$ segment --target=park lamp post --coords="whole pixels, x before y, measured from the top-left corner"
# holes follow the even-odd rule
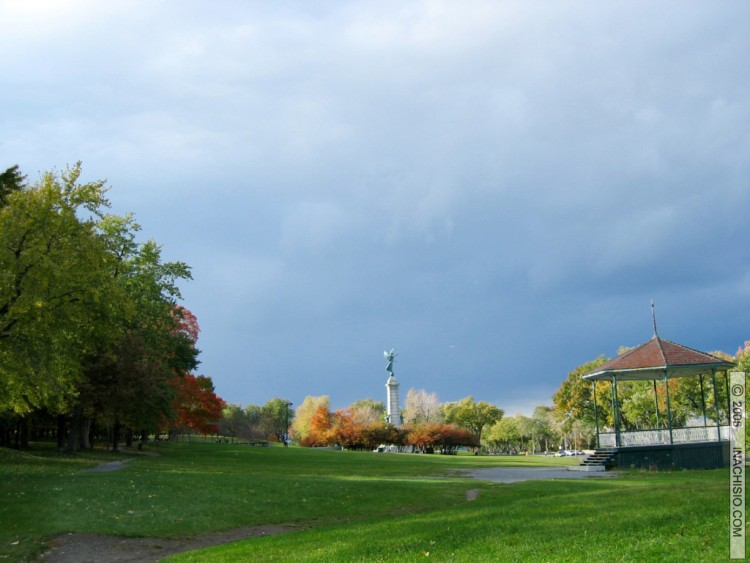
[[[285,431],[284,446],[288,448],[289,438],[289,410],[292,406],[292,402],[287,400],[286,402],[285,417]]]

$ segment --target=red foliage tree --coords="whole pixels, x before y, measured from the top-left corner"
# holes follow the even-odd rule
[[[197,341],[200,331],[196,316],[189,310],[181,306],[175,306],[173,310],[176,323],[176,327],[173,332],[187,336],[192,342],[194,346]]]
[[[201,375],[186,374],[184,375],[176,375],[170,382],[176,394],[173,406],[176,413],[178,427],[195,431],[202,434],[218,433],[218,424],[222,417],[222,412],[227,403],[215,393],[213,383],[210,377]]]

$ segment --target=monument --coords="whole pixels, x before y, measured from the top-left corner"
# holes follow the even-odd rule
[[[388,363],[385,369],[389,373],[389,377],[386,383],[387,395],[387,414],[386,421],[398,427],[402,425],[402,420],[399,402],[399,384],[394,376],[393,367],[396,355],[392,348],[389,352],[385,350],[384,356]]]

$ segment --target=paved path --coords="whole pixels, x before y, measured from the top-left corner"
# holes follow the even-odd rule
[[[119,470],[124,468],[126,463],[132,461],[132,457],[131,459],[127,459],[117,460],[109,462],[104,463],[92,468],[83,471],[90,472],[110,472]]]
[[[616,476],[616,472],[609,471],[605,472],[587,472],[567,470],[566,468],[550,467],[529,468],[523,467],[494,467],[468,470],[466,474],[470,477],[481,480],[506,483],[510,483],[531,480],[556,479],[610,478]]]

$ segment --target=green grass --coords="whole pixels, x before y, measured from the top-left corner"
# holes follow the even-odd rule
[[[170,562],[199,561],[346,561],[408,561],[429,560],[449,561],[719,561],[728,558],[726,503],[727,474],[721,470],[688,473],[642,474],[631,473],[620,479],[596,481],[541,481],[485,486],[477,500],[418,515],[378,518],[352,526],[337,525],[279,536],[244,541],[171,557]]]
[[[181,537],[258,524],[298,524],[303,531],[227,545],[174,557],[174,561],[197,560],[415,560],[427,557],[443,560],[578,560],[582,558],[624,560],[717,560],[728,553],[727,531],[728,475],[726,471],[630,473],[619,479],[529,482],[506,485],[467,480],[454,470],[503,465],[569,465],[576,460],[533,457],[435,456],[208,444],[160,444],[158,457],[140,457],[115,473],[93,473],[82,471],[104,461],[129,456],[104,452],[65,456],[37,445],[28,453],[0,449],[0,559],[30,560],[43,548],[45,540],[68,531],[131,536]],[[482,489],[477,501],[466,502],[467,489]]]

